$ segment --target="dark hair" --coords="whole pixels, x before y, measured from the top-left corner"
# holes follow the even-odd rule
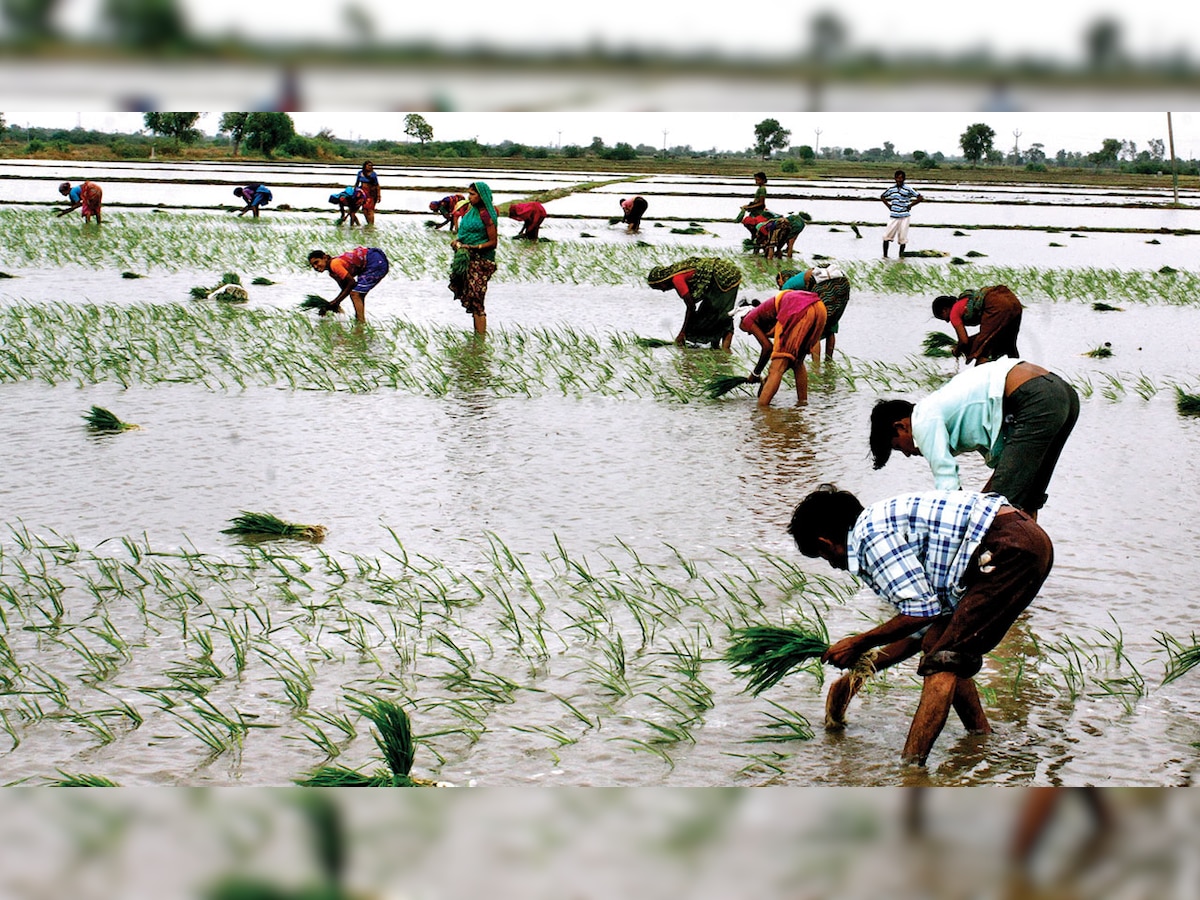
[[[309,253],[308,258],[309,263],[316,259],[329,257],[325,251],[318,249],[314,249]]]
[[[892,441],[895,435],[895,422],[910,416],[914,406],[912,402],[900,399],[878,401],[872,410],[870,417],[870,432],[869,443],[875,470],[881,469],[887,462],[892,452]]]
[[[793,512],[787,531],[793,538],[799,551],[806,557],[818,557],[820,545],[819,539],[824,538],[838,544],[845,544],[849,533],[864,508],[860,501],[849,491],[839,490],[834,484],[822,484],[799,503]]]
[[[242,198],[243,196],[244,190],[241,186],[233,188],[233,195]]]
[[[906,177],[905,171],[901,169],[897,169],[894,173],[894,178],[898,176],[901,177]]]
[[[756,179],[761,178],[765,181],[767,178],[766,173],[761,171],[754,173],[753,177]]]
[[[943,311],[947,312],[956,304],[957,298],[947,295],[941,295],[932,300],[932,313],[935,318],[942,318],[941,313]]]

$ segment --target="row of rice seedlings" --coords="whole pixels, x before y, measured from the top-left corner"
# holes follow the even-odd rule
[[[143,260],[147,268],[210,268],[213,259],[239,259],[249,269],[303,271],[308,250],[328,243],[328,231],[319,222],[274,220],[254,229],[229,228],[227,218],[217,215],[187,216],[166,222],[147,214],[115,213],[114,226],[84,243],[63,229],[45,229],[33,210],[0,210],[0,221],[14,259],[42,266],[81,265],[120,270],[129,258]],[[642,243],[595,244],[584,241],[554,241],[500,254],[496,281],[642,285],[648,269],[687,255],[714,256],[710,245],[656,247]],[[1147,272],[1091,268],[976,267],[971,274],[977,283],[1005,283],[1026,299],[1105,301],[1190,304],[1200,295],[1200,274],[1168,268]],[[842,262],[855,289],[908,294],[950,293],[961,289],[962,274],[948,264],[889,266],[874,260]],[[394,277],[414,279],[443,278],[450,256],[447,236],[416,226],[400,224],[380,228],[374,241],[387,252]],[[782,262],[748,259],[735,252],[717,253],[737,262],[744,272],[746,289],[771,290]],[[795,269],[809,265],[806,260],[791,260],[787,264]]]
[[[357,678],[334,649],[349,611],[369,620],[362,643],[383,652],[394,639],[416,647],[411,675],[379,675],[371,681],[417,697],[431,724],[430,743],[459,757],[492,730],[489,718],[558,670],[562,677],[582,676],[586,691],[555,695],[567,718],[542,732],[560,747],[610,720],[606,733],[630,748],[672,762],[676,749],[698,740],[704,713],[718,701],[702,674],[714,642],[709,623],[762,620],[763,609],[780,609],[785,619],[815,618],[826,604],[845,597],[823,595],[820,583],[783,558],[739,561],[732,569],[697,563],[676,553],[677,565],[647,562],[637,548],[624,544],[622,557],[574,558],[562,547],[539,558],[550,570],[544,575],[496,537],[481,552],[481,572],[457,573],[435,560],[410,556],[401,545],[382,557],[337,557],[314,548],[246,547],[234,561],[183,550],[163,553],[133,539],[121,545],[124,556],[100,557],[55,537],[44,541],[20,527],[16,537],[29,549],[4,553],[1,584],[21,586],[3,606],[20,643],[8,647],[15,664],[3,668],[14,689],[0,705],[0,713],[17,733],[54,722],[88,730],[99,743],[121,740],[115,722],[130,730],[150,715],[126,699],[127,713],[109,697],[92,703],[100,677],[112,681],[111,667],[143,669],[164,645],[187,648],[151,665],[158,678],[138,690],[209,753],[246,752],[251,731],[271,725],[329,758],[352,744],[355,730],[345,717],[318,718],[307,708],[316,677],[326,665]],[[585,640],[498,641],[505,593],[524,630],[544,606],[543,626],[548,639],[589,619],[595,627]],[[1126,696],[1137,686],[1118,631],[1107,638],[1119,670],[1102,672],[1091,689]],[[234,696],[240,687],[264,684],[279,684],[278,703],[289,715],[254,718]],[[71,597],[55,624],[37,610],[43,571]],[[140,594],[132,609],[146,611],[119,624],[71,617],[81,605],[87,614]],[[111,664],[91,660],[75,636],[93,646],[124,646]],[[440,627],[425,617],[425,630],[409,629],[413,606],[437,609]],[[268,592],[286,586],[295,600],[270,602]],[[159,629],[151,652],[142,634],[151,622]],[[26,631],[19,622],[41,623],[44,630]],[[84,572],[98,589],[81,590]],[[641,647],[631,652],[630,636],[641,635]],[[66,666],[64,652],[84,661]],[[27,665],[36,651],[40,666]]]

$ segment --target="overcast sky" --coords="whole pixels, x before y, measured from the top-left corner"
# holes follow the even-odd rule
[[[352,40],[365,23],[374,39],[385,42],[426,41],[447,47],[464,47],[484,43],[511,49],[584,48],[594,44],[693,51],[706,48],[721,54],[792,54],[809,45],[810,23],[815,15],[829,11],[845,24],[848,45],[893,50],[918,48],[948,54],[984,48],[1001,57],[1032,54],[1069,61],[1082,59],[1084,29],[1103,15],[1120,24],[1123,46],[1135,56],[1166,56],[1196,42],[1200,11],[1186,0],[1139,0],[1134,5],[1110,0],[1006,0],[1002,3],[972,4],[957,0],[923,0],[908,4],[878,0],[780,0],[764,6],[708,5],[691,0],[609,0],[594,4],[548,0],[527,0],[515,5],[489,0],[457,0],[448,6],[436,3],[399,3],[383,0],[180,0],[191,29],[206,36],[236,33],[263,41]],[[60,0],[59,21],[80,35],[94,30],[103,0]],[[349,7],[357,8],[358,15],[346,15]]]
[[[1131,141],[1144,150],[1152,138],[1167,140],[1166,112],[1126,112],[1115,114],[1087,112],[941,113],[763,113],[588,112],[490,113],[423,113],[438,140],[478,139],[492,144],[507,140],[534,145],[587,145],[598,135],[610,146],[622,141],[662,148],[665,139],[669,147],[690,145],[694,149],[741,150],[753,144],[755,123],[772,116],[792,132],[792,144],[819,147],[851,147],[860,151],[892,142],[898,153],[907,154],[914,150],[959,155],[958,137],[973,123],[984,122],[996,131],[995,146],[1006,151],[1016,143],[1024,150],[1039,142],[1051,158],[1059,149],[1082,152],[1098,151],[1105,137]],[[404,113],[343,113],[302,112],[292,114],[300,133],[315,134],[325,128],[342,138],[406,140],[403,131]],[[72,128],[78,123],[89,129],[135,131],[143,125],[139,113],[14,113],[5,114],[11,124]],[[1190,159],[1200,157],[1200,113],[1172,113],[1177,156]],[[220,113],[207,113],[199,125],[211,134],[219,123]]]

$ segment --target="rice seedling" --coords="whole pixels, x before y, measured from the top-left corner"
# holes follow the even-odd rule
[[[277,283],[263,276],[257,276],[252,280],[251,284],[255,286],[271,286]]]
[[[190,290],[190,296],[195,299],[206,299],[211,297],[218,292],[231,285],[236,287],[241,288],[241,281],[240,276],[236,273],[228,272],[223,274],[222,278],[217,284],[210,287],[202,286],[193,286]],[[245,294],[244,287],[241,292]]]
[[[1200,416],[1200,394],[1194,394],[1185,392],[1182,388],[1176,386],[1176,404],[1177,410],[1180,415],[1193,416]]]
[[[955,336],[938,331],[929,331],[923,340],[923,355],[932,358],[949,358],[953,356],[953,351],[957,346],[957,340]]]
[[[323,540],[327,533],[325,526],[288,523],[271,514],[243,511],[231,520],[231,528],[223,529],[221,533],[252,538],[288,538],[318,543]]]
[[[89,774],[69,774],[59,770],[58,777],[47,781],[45,786],[54,787],[67,787],[104,788],[119,787],[119,784],[106,777]]]
[[[1123,308],[1099,301],[1092,304],[1092,309],[1099,312],[1118,311],[1123,311]]]
[[[316,309],[323,315],[331,310],[332,306],[331,302],[318,295],[312,294],[308,294],[300,304],[300,308],[305,310],[310,309]]]
[[[633,342],[638,346],[650,349],[654,349],[664,347],[671,346],[675,343],[670,340],[656,338],[636,337]]]
[[[908,251],[904,251],[903,258],[943,258],[949,255],[947,252],[933,249],[921,249],[923,250]]]
[[[979,251],[971,250],[964,255],[969,258],[983,258],[988,255]]]
[[[1113,352],[1111,346],[1111,342],[1107,342],[1081,355],[1092,358],[1108,358],[1112,356]]]
[[[952,257],[949,262],[950,265],[965,265],[970,264],[968,260],[958,257]]]
[[[811,740],[814,736],[814,732],[807,718],[795,711],[789,710],[780,704],[768,699],[767,702],[777,709],[779,713],[765,712],[768,722],[766,732],[747,739],[745,743],[773,743]]]
[[[1179,640],[1164,632],[1160,632],[1156,637],[1156,642],[1160,644],[1167,653],[1167,665],[1162,684],[1166,685],[1178,679],[1195,667],[1200,664],[1200,642],[1193,633],[1190,638],[1191,644],[1186,646]]]
[[[718,399],[738,387],[753,383],[748,377],[744,376],[723,375],[714,377],[708,381],[704,387],[705,394],[711,399]]]
[[[432,786],[435,782],[414,778],[410,774],[415,754],[415,746],[407,713],[395,703],[377,698],[366,698],[351,701],[351,705],[360,713],[372,721],[376,728],[374,736],[388,769],[377,769],[373,774],[367,775],[358,770],[337,766],[322,766],[295,783],[307,787],[399,787]]]
[[[139,429],[138,425],[121,421],[115,414],[104,408],[93,405],[88,413],[84,414],[83,418],[90,429],[97,432],[116,433]]]
[[[820,657],[829,647],[827,635],[771,626],[751,626],[736,630],[733,642],[724,654],[725,661],[731,663],[735,674],[749,677],[747,690],[756,695],[776,684],[790,672]]]
[[[1057,248],[1061,248],[1065,246],[1063,244],[1055,242],[1051,242],[1047,245],[1050,247]]]
[[[146,276],[130,271],[125,271],[121,273],[121,278],[131,280],[136,279],[140,279],[146,277]]]

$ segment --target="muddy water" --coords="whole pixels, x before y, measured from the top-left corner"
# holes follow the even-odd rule
[[[627,573],[636,569],[627,548],[678,590],[707,599],[646,645],[625,621],[633,696],[606,703],[586,664],[595,658],[564,615],[576,609],[569,591],[551,605],[549,655],[536,666],[505,647],[493,607],[464,606],[444,628],[473,647],[481,667],[523,686],[514,701],[491,707],[478,740],[432,740],[444,763],[422,747],[415,771],[461,784],[877,785],[923,782],[895,764],[917,693],[911,665],[900,668],[855,702],[844,734],[821,732],[823,693],[810,674],[796,674],[760,698],[749,698],[718,656],[728,634],[718,618],[730,605],[687,576],[677,553],[710,572],[744,577],[746,565],[769,572],[771,555],[854,592],[854,582],[798,555],[783,530],[792,506],[811,486],[830,479],[870,500],[929,485],[928,469],[916,458],[871,471],[866,446],[866,416],[886,386],[848,378],[872,361],[907,368],[931,322],[926,298],[856,292],[838,334],[843,361],[813,376],[808,407],[792,407],[786,386],[774,409],[758,412],[748,391],[689,404],[639,395],[590,396],[535,389],[529,397],[498,396],[489,389],[489,357],[469,352],[465,317],[439,281],[385,283],[370,299],[371,315],[463,328],[463,353],[447,357],[455,388],[438,398],[385,390],[362,394],[292,391],[277,386],[215,391],[193,384],[51,386],[26,382],[0,384],[8,426],[1,432],[0,541],[8,560],[21,557],[14,529],[69,536],[93,553],[117,552],[123,535],[235,562],[246,547],[220,530],[243,508],[330,528],[321,549],[292,544],[287,551],[312,566],[315,599],[336,594],[321,576],[322,557],[383,559],[397,547],[483,581],[491,570],[489,531],[522,559],[539,586],[557,549]],[[1056,545],[1056,569],[1035,604],[989,661],[979,681],[998,732],[987,739],[966,737],[952,721],[935,750],[927,777],[931,784],[1181,784],[1194,777],[1200,683],[1193,675],[1162,689],[1159,632],[1189,637],[1200,617],[1192,586],[1198,525],[1200,427],[1175,413],[1172,383],[1196,389],[1196,309],[1138,304],[1121,313],[1095,313],[1085,302],[1030,300],[1021,336],[1025,354],[1091,390],[1040,519]],[[100,773],[124,784],[282,784],[323,761],[281,698],[281,681],[261,664],[211,696],[277,728],[249,732],[240,750],[212,757],[135,688],[161,683],[164,668],[184,655],[176,624],[164,623],[106,687],[148,719],[106,744],[51,718],[20,726],[21,744],[0,755],[0,781],[46,778],[58,770]],[[679,300],[640,288],[497,282],[488,295],[492,328],[522,330],[568,323],[589,331],[671,337],[682,319]],[[633,744],[649,737],[637,720],[659,717],[651,666],[691,628],[710,639],[700,677],[713,696],[686,739],[667,747],[668,761]],[[197,282],[196,272],[167,273],[128,283],[112,272],[17,270],[21,278],[0,283],[5,304],[77,298],[97,303],[156,302]],[[1097,688],[1100,669],[1074,692],[1063,674],[1063,641],[1093,641],[1099,668],[1114,661],[1100,632],[1120,633],[1127,658],[1140,669],[1150,692],[1128,707]],[[343,711],[345,691],[371,685],[380,673],[342,649],[316,661],[310,710]],[[763,732],[770,699],[817,726],[811,742],[746,743]],[[233,590],[284,623],[298,610],[269,578],[229,575]],[[857,630],[888,611],[862,589],[824,614],[833,636]],[[250,306],[285,309],[313,280],[298,273],[253,293]],[[93,403],[143,427],[120,436],[89,436],[79,417]],[[431,655],[416,667],[417,702],[461,696],[431,677]],[[764,623],[791,619],[793,602],[771,583],[761,584]],[[365,726],[339,762],[366,765],[374,752]],[[418,734],[456,725],[431,706],[413,714]],[[709,351],[654,350],[686,374]],[[47,642],[40,660],[54,672],[74,672],[70,659]],[[572,699],[599,727],[580,727],[549,692]],[[136,615],[110,600],[121,633],[137,634]],[[987,469],[967,457],[963,484],[981,486]],[[263,636],[300,652],[299,630]],[[71,616],[87,617],[89,595],[70,593]],[[1105,361],[1079,355],[1107,340],[1116,354]],[[748,365],[754,350],[738,335],[735,369]],[[10,645],[31,654],[30,634],[9,632]],[[1141,397],[1134,386],[1143,376],[1158,392]],[[547,738],[553,726],[572,739],[562,746]],[[470,633],[492,634],[493,655]],[[408,637],[426,653],[428,635]],[[21,581],[6,564],[6,584]]]

